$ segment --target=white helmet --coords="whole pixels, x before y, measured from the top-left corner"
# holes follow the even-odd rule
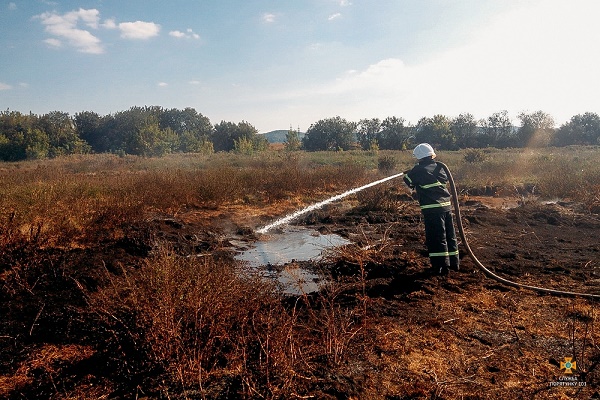
[[[431,145],[427,143],[422,143],[418,145],[417,145],[413,151],[413,156],[418,159],[421,159],[430,156],[432,156],[434,159],[436,156],[435,152]]]

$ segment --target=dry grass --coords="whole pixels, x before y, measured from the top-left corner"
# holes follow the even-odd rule
[[[288,349],[286,313],[272,287],[262,280],[242,277],[230,264],[216,261],[209,257],[185,258],[170,252],[167,247],[159,247],[155,256],[147,260],[140,269],[131,273],[125,271],[121,277],[113,277],[110,286],[89,296],[91,308],[97,313],[100,322],[113,336],[106,339],[109,354],[120,349],[124,354],[113,361],[116,368],[131,379],[157,374],[166,382],[164,389],[166,393],[173,390],[177,392],[196,391],[203,397],[210,395],[214,385],[230,385],[224,389],[248,394],[253,391],[265,392],[265,388],[278,387],[270,381],[290,380],[288,362],[294,358],[286,355]]]
[[[320,199],[330,193],[338,193],[382,176],[377,171],[377,161],[383,157],[403,171],[414,163],[408,152],[388,152],[373,155],[368,152],[308,153],[269,152],[256,156],[220,154],[206,155],[180,155],[157,159],[103,155],[78,156],[20,163],[5,163],[0,171],[0,221],[6,228],[0,235],[0,244],[15,241],[33,242],[37,245],[72,246],[120,234],[120,226],[140,221],[149,210],[175,214],[191,208],[220,208],[235,204],[259,206],[289,201],[296,205]],[[600,203],[600,167],[595,161],[598,148],[581,148],[520,150],[481,150],[486,153],[481,162],[465,162],[462,152],[441,152],[438,158],[448,164],[462,193],[478,194],[482,192],[519,196],[533,194],[548,198],[564,198],[582,202],[591,210],[597,210]],[[382,185],[359,194],[368,207],[385,209],[394,206]]]
[[[58,375],[63,369],[71,364],[84,360],[92,356],[96,352],[90,346],[70,345],[56,345],[48,344],[31,352],[26,360],[19,364],[12,376],[0,376],[0,395],[6,395],[18,390],[28,385],[35,383],[36,377]]]
[[[590,206],[589,199],[599,195],[596,187],[600,182],[600,166],[596,161],[600,151],[599,147],[570,147],[566,148],[530,149],[485,149],[480,151],[483,155],[480,162],[465,161],[463,152],[441,152],[439,158],[447,164],[452,172],[458,187],[463,193],[508,195],[519,196],[535,195],[547,199],[566,199],[581,202]]]
[[[326,288],[315,298],[304,294],[293,302],[284,301],[272,284],[240,271],[230,263],[219,261],[211,257],[188,258],[175,255],[166,245],[157,247],[155,255],[144,262],[141,268],[132,272],[125,271],[118,277],[106,273],[111,283],[102,290],[89,294],[90,309],[96,313],[100,331],[108,332],[101,347],[111,359],[111,367],[128,380],[124,384],[131,386],[150,377],[163,382],[161,391],[166,396],[184,392],[186,398],[217,398],[224,395],[248,398],[283,398],[302,397],[306,388],[316,384],[321,379],[323,362],[336,365],[345,360],[348,347],[359,338],[361,313],[359,308],[348,308],[339,302],[340,288]]]
[[[119,235],[120,228],[142,220],[148,211],[158,211],[173,215],[190,208],[219,208],[234,204],[260,205],[300,197],[308,201],[319,194],[348,188],[365,181],[368,174],[363,167],[350,161],[337,165],[316,165],[292,154],[284,154],[266,159],[233,155],[229,157],[222,155],[189,157],[185,155],[164,159],[122,158],[106,155],[80,156],[35,162],[5,164],[0,173],[0,222],[8,228],[0,234],[0,243],[27,242],[40,246],[75,246]]]

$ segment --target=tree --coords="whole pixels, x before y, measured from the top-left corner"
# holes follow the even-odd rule
[[[211,137],[215,151],[229,151],[236,150],[236,142],[238,152],[241,145],[247,150],[247,142],[250,142],[253,151],[260,151],[268,148],[268,139],[258,135],[258,131],[254,126],[247,122],[243,121],[237,124],[231,122],[221,121],[221,123],[215,125]]]
[[[160,128],[164,130],[168,128],[173,130],[175,134],[179,137],[179,147],[177,150],[185,152],[197,152],[206,150],[206,144],[210,139],[213,129],[213,127],[208,118],[199,113],[194,109],[189,107],[182,110],[176,109],[162,110],[164,109],[157,110]]]
[[[68,113],[58,111],[54,111],[40,117],[35,126],[47,135],[49,142],[49,157],[55,157],[60,155],[77,154],[86,153],[90,151],[90,146],[78,136],[73,120]]]
[[[209,139],[213,129],[209,120],[191,108],[166,110],[158,106],[132,107],[128,110],[119,112],[113,115],[101,116],[96,113],[86,111],[78,113],[72,118],[67,113],[55,111],[39,117],[32,114],[26,115],[8,110],[0,113],[0,160],[9,160],[14,161],[28,158],[53,157],[65,154],[85,153],[90,151],[124,153],[148,156],[162,155],[174,151],[191,151],[212,152],[212,144]],[[266,148],[266,140],[252,137],[253,148]],[[241,131],[257,131],[252,127],[246,128],[243,123],[238,127]]]
[[[90,146],[92,151],[99,152],[103,151],[102,148],[102,141],[103,143],[102,132],[103,119],[98,113],[87,111],[75,113],[73,120],[77,134],[83,140]]]
[[[381,121],[377,118],[373,118],[371,119],[363,119],[359,121],[357,128],[357,138],[358,142],[363,150],[369,150],[374,142],[379,145],[377,138],[377,136],[381,129]]]
[[[405,121],[403,118],[393,117],[386,117],[381,124],[381,128],[377,135],[377,139],[380,149],[395,150],[405,150],[411,140],[412,130],[409,126],[404,125]]]
[[[169,128],[162,130],[156,122],[147,124],[136,128],[135,132],[129,135],[125,149],[127,153],[146,157],[157,156],[162,156],[171,152],[176,145],[177,141],[177,137],[173,130]]]
[[[16,111],[7,110],[0,113],[0,133],[4,134],[6,137],[10,137],[15,134],[24,132],[34,127],[38,119],[38,117],[32,114],[26,115]]]
[[[448,117],[438,114],[431,118],[422,118],[418,123],[416,127],[415,138],[417,142],[425,142],[431,144],[434,148],[445,149],[452,149],[455,147],[456,139],[453,135],[450,128],[451,122]]]
[[[254,153],[255,151],[253,140],[243,136],[234,141],[234,151],[237,153],[241,154],[250,155]]]
[[[515,144],[515,136],[513,133],[513,127],[507,111],[503,109],[503,111],[495,113],[486,119],[481,121],[483,131],[482,138],[484,143],[484,147],[500,147],[498,148],[508,147]]]
[[[518,117],[521,121],[521,125],[517,132],[516,144],[520,147],[545,147],[549,145],[553,139],[555,131],[554,126],[555,125],[554,120],[550,115],[541,111],[536,111],[536,112],[529,114],[523,112],[518,115]]]
[[[178,136],[178,150],[182,152],[210,154],[214,151],[212,142],[210,140],[210,136],[206,135],[197,135],[196,133],[189,131],[185,131]]]
[[[263,151],[269,148],[269,142],[263,135],[259,135],[257,129],[253,125],[246,121],[241,121],[238,125],[238,134],[240,138],[245,138],[251,140],[253,149],[255,151]]]
[[[464,113],[453,119],[450,124],[450,130],[456,139],[456,146],[459,148],[470,148],[481,147],[478,138],[478,130],[477,123],[472,114]]]
[[[40,159],[48,157],[50,146],[48,136],[38,128],[28,128],[22,132],[7,132],[8,136],[0,133],[0,160],[7,161],[18,161],[28,159]]]
[[[213,143],[214,149],[216,152],[221,151],[230,151],[234,149],[234,141],[238,139],[237,128],[237,124],[230,122],[222,121],[215,125],[213,131],[211,135],[211,140]]]
[[[4,161],[17,161],[27,159],[27,154],[26,149],[28,144],[27,137],[33,130],[37,122],[38,117],[32,114],[26,115],[16,111],[5,110],[7,111],[0,113],[0,159]]]
[[[293,130],[291,126],[286,135],[286,140],[284,143],[285,149],[288,151],[295,151],[300,149],[301,145],[301,141],[299,135],[299,129],[297,130]]]
[[[158,125],[157,117],[151,117],[147,111],[140,107],[131,107],[130,109],[116,113],[110,118],[106,120],[102,130],[102,140],[103,144],[101,148],[103,152],[109,152],[133,154],[138,155],[140,150],[145,146],[140,143],[139,131],[153,125]]]
[[[337,116],[337,117],[325,119],[319,121],[309,127],[303,140],[303,148],[308,151],[331,150],[349,150],[353,144],[353,140],[355,135],[356,123],[350,122]]]
[[[25,153],[26,159],[30,160],[37,159],[43,159],[49,156],[50,148],[50,141],[48,135],[44,132],[37,128],[28,130],[24,138],[24,143]]]
[[[583,145],[600,144],[600,118],[597,113],[587,112],[586,113],[573,116],[570,121],[560,127],[557,131],[553,144],[558,146],[575,145]]]

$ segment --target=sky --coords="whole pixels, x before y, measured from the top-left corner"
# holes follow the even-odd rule
[[[592,0],[115,0],[0,0],[0,109],[43,115],[54,110],[74,114],[87,110],[106,116],[138,105],[183,109],[190,106],[214,123],[248,121],[260,132],[291,128],[305,131],[318,120],[339,116],[355,123],[365,118],[398,117],[413,125],[421,118],[442,114],[452,118],[466,112],[481,120],[506,109],[517,126],[519,114],[541,110],[553,116],[557,127],[584,112],[600,113],[600,1]]]

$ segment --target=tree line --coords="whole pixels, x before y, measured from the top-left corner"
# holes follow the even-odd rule
[[[143,156],[159,156],[175,152],[207,153],[223,151],[250,153],[267,149],[268,142],[253,125],[245,121],[237,123],[223,121],[213,125],[208,118],[192,108],[178,109],[167,109],[157,106],[144,106],[102,116],[94,112],[84,111],[71,116],[67,113],[56,111],[42,115],[28,114],[7,110],[0,113],[0,160],[7,161],[48,158],[71,154],[102,153],[129,154]],[[441,115],[420,119],[416,125],[407,124],[403,118],[396,117],[364,119],[355,123],[339,117],[323,119],[311,125],[301,140],[299,130],[289,130],[285,142],[286,149],[306,151],[364,149],[406,149],[417,143],[426,142],[441,150],[454,150],[464,148],[590,145],[600,145],[600,117],[595,113],[589,112],[575,116],[557,129],[552,116],[541,111],[519,114],[520,126],[514,127],[506,111],[500,111],[483,120],[477,120],[470,114],[466,113],[454,118]]]
[[[590,112],[573,116],[569,121],[555,129],[554,118],[542,111],[518,114],[520,126],[513,125],[507,111],[502,111],[493,114],[486,119],[476,120],[471,114],[465,113],[453,118],[442,115],[421,118],[416,125],[410,126],[403,118],[389,117],[383,120],[376,118],[359,120],[358,124],[338,117],[318,121],[308,129],[302,141],[303,149],[308,150],[347,150],[357,146],[365,150],[372,149],[406,149],[418,143],[426,142],[438,149],[447,150],[494,147],[499,148],[540,147],[578,145],[600,145],[600,115]]]
[[[94,112],[86,111],[78,113],[71,117],[68,113],[56,111],[44,115],[26,114],[8,110],[0,113],[0,160],[13,161],[54,157],[62,155],[88,153],[105,153],[128,154],[144,156],[158,156],[176,152],[196,152],[231,151],[247,152],[267,149],[268,141],[258,134],[257,129],[246,121],[235,123],[223,121],[215,125],[211,124],[210,120],[192,108],[178,109],[167,109],[156,106],[150,107],[133,107],[128,110],[102,116]]]

